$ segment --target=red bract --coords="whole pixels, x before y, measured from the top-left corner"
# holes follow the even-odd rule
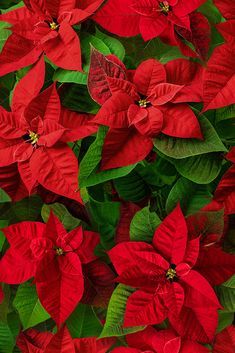
[[[5,109],[1,108],[0,113],[0,152],[1,156],[0,167],[10,166],[16,162],[22,180],[30,195],[35,186],[39,183],[47,189],[53,192],[76,200],[81,202],[78,186],[77,178],[78,172],[78,162],[72,150],[67,146],[66,142],[75,141],[88,135],[96,131],[97,127],[89,121],[92,119],[86,114],[78,114],[61,108],[60,100],[54,83],[40,94],[44,79],[44,62],[42,57],[39,62],[29,71],[16,87],[13,94],[12,105],[12,113],[6,111]]]
[[[0,304],[3,302],[4,298],[4,293],[1,286],[0,287]]]
[[[172,329],[158,331],[152,327],[149,327],[142,331],[125,336],[128,343],[128,345],[133,348],[126,348],[122,347],[116,348],[110,352],[114,353],[208,353],[209,351],[207,348],[195,342],[186,339],[182,337],[178,337]]]
[[[231,254],[224,252],[220,246],[215,245],[208,248],[201,249],[195,268],[207,279],[209,283],[213,286],[221,284],[229,279],[235,272],[235,256]]]
[[[217,324],[217,309],[220,305],[216,296],[213,290],[205,278],[201,276],[198,272],[192,269],[197,261],[199,250],[199,238],[188,240],[187,229],[186,223],[179,205],[167,217],[157,229],[155,232],[152,245],[142,242],[124,242],[114,247],[109,253],[111,259],[118,274],[117,281],[139,289],[128,298],[124,320],[124,325],[129,326],[155,324],[159,323],[168,317],[171,324],[180,335],[202,342],[207,342],[211,341],[214,335]]]
[[[54,335],[49,332],[40,332],[33,329],[28,330],[19,334],[17,341],[17,346],[21,349],[22,353],[84,353],[105,353],[115,341],[113,338],[110,338],[97,340],[96,337],[78,338],[72,339],[72,338],[66,326],[64,326]]]
[[[213,348],[213,353],[234,353],[235,349],[235,326],[233,325],[231,325],[223,330],[223,331],[216,335],[215,342]]]
[[[84,233],[81,226],[67,233],[60,221],[51,213],[50,217],[47,224],[26,221],[8,227],[4,229],[4,233],[10,243],[10,247],[0,261],[0,281],[11,284],[19,284],[33,277],[34,276],[38,295],[42,304],[56,322],[58,326],[67,319],[82,297],[84,290],[84,281],[83,277],[82,264],[86,265],[95,260],[96,258],[93,254],[95,248],[99,241],[98,234],[86,230]]]
[[[109,0],[96,14],[93,18],[104,28],[112,33],[122,36],[134,36],[140,33],[145,41],[152,39],[159,36],[170,45],[180,45],[180,48],[184,48],[184,54],[196,56],[189,48],[187,52],[186,46],[182,44],[180,37],[177,33],[179,28],[187,31],[186,40],[191,39],[193,42],[193,38],[196,32],[196,27],[194,27],[194,32],[192,32],[193,24],[190,20],[190,14],[200,6],[206,0],[195,0],[191,1],[183,0],[170,0],[166,1],[146,0]],[[204,20],[204,17],[203,16],[202,24]]]
[[[198,65],[185,60],[176,60],[163,65],[155,59],[149,59],[140,64],[132,76],[119,66],[95,51],[93,51],[88,84],[91,96],[102,105],[94,121],[110,127],[104,143],[101,169],[108,169],[133,164],[145,158],[152,149],[152,138],[157,137],[161,132],[170,136],[182,138],[195,138],[202,139],[202,136],[199,123],[194,113],[185,102],[200,101],[201,97],[201,85],[199,80],[203,69]],[[100,79],[101,83],[95,87],[91,82],[96,82]],[[103,64],[98,67],[97,61]],[[128,80],[128,73],[131,78]]]
[[[235,148],[231,148],[233,149],[227,154],[226,158],[230,160],[233,164],[225,173],[221,179],[215,191],[214,198],[217,201],[222,203],[225,207],[225,213],[227,214],[231,214],[235,213]]]
[[[235,18],[235,3],[233,1],[227,0],[213,0],[214,3],[219,10],[223,16],[225,18],[229,20]]]
[[[94,13],[103,2],[105,0],[87,0],[84,7],[84,2],[73,0],[60,0],[55,2],[51,0],[28,0],[24,1],[26,6],[9,12],[0,16],[0,20],[8,22],[14,25],[10,28],[12,33],[6,42],[0,56],[0,75],[4,75],[11,72],[27,66],[36,62],[40,54],[44,52],[51,61],[58,66],[65,69],[82,71],[80,40],[77,34],[71,26],[81,23]]]
[[[115,243],[117,244],[125,241],[129,241],[130,239],[129,232],[130,234],[130,225],[133,218],[137,211],[141,210],[138,206],[133,203],[128,202],[124,202],[121,204],[120,215],[120,220],[117,226],[115,238]]]
[[[235,47],[229,43],[225,43],[227,44],[221,45],[214,50],[213,53],[208,62],[204,77],[203,91],[204,101],[204,107],[203,111],[220,108],[235,103],[235,94],[233,88],[235,84],[235,69],[234,65]]]

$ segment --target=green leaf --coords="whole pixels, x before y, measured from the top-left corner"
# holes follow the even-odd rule
[[[109,304],[107,313],[106,320],[104,327],[99,338],[106,337],[110,337],[115,336],[113,337],[122,336],[131,333],[140,331],[144,329],[144,326],[138,326],[123,328],[124,317],[127,300],[130,295],[136,290],[132,288],[121,284],[119,284],[114,291],[111,297]]]
[[[106,134],[108,130],[108,128],[104,126],[100,126],[97,133],[95,141],[91,144],[81,162],[80,161],[79,170],[79,185],[80,187],[84,187],[85,181],[98,166],[101,159],[102,149]]]
[[[196,183],[201,184],[208,184],[212,182],[219,175],[223,161],[219,153],[210,153],[181,159],[175,159],[171,158],[169,159],[173,164],[178,172],[184,177]]]
[[[205,140],[191,139],[187,139],[175,138],[171,137],[161,134],[158,138],[154,139],[154,144],[157,149],[161,152],[167,156],[178,159],[183,158],[195,156],[202,154],[213,152],[227,152],[227,150],[221,141],[214,128],[207,118],[201,115],[200,120],[201,129]]]
[[[235,275],[234,275],[227,281],[217,288],[217,292],[219,297],[220,302],[224,309],[229,312],[235,312]]]
[[[36,291],[36,287],[30,283],[27,282],[20,285],[17,290],[16,296],[13,302],[14,307],[15,307],[19,314],[20,318],[22,324],[24,329],[32,327],[48,319],[50,316],[45,310],[42,306],[40,302]]]
[[[235,117],[235,104],[231,105],[230,105],[223,108],[217,109],[215,112],[216,123],[229,119],[234,119]]]
[[[1,51],[6,41],[11,34],[11,33],[12,32],[4,27],[9,27],[9,24],[5,22],[0,22],[0,51]]]
[[[51,211],[57,216],[62,223],[66,229],[68,231],[69,231],[79,226],[81,222],[80,220],[72,216],[69,212],[65,206],[59,203],[55,203],[53,204],[49,204],[51,205],[44,204],[41,211],[41,215],[44,222],[47,223]]]
[[[131,222],[130,227],[130,239],[133,241],[142,241],[146,242],[151,243],[155,231],[158,226],[160,225],[161,221],[156,212],[151,212],[149,208],[149,205],[136,213]]]
[[[7,193],[2,189],[0,189],[0,203],[10,202],[11,200],[11,199]]]
[[[68,109],[83,113],[86,112],[86,113],[95,114],[97,113],[100,107],[97,103],[93,101],[88,92],[88,90],[86,86],[80,84],[68,83],[63,83],[63,85],[60,89],[60,92],[59,90],[62,105]]]
[[[209,187],[206,185],[200,185],[192,182],[182,177],[177,180],[177,181],[171,190],[168,196],[166,204],[166,209],[168,214],[175,208],[178,202],[180,202],[181,207],[185,215],[194,214],[211,201],[212,196],[209,191]]]
[[[15,341],[12,333],[9,326],[8,327],[7,323],[0,321],[0,353],[12,353],[15,343]]]
[[[115,188],[121,198],[126,201],[136,202],[140,201],[150,194],[150,190],[148,184],[146,183],[138,172],[138,168],[136,168],[132,171],[126,176],[118,178],[113,181]]]
[[[38,195],[34,195],[34,196],[27,198],[15,203],[12,203],[8,205],[2,210],[1,211],[0,215],[0,219],[9,219],[9,224],[15,223],[26,220],[29,221],[35,221],[40,216],[41,208],[43,204],[42,200],[41,199]]]
[[[0,220],[0,250],[1,252],[4,243],[6,239],[4,234],[1,229],[7,227],[8,225],[8,220]]]
[[[208,18],[209,22],[215,24],[221,22],[222,18],[222,16],[217,8],[213,3],[212,0],[207,0],[205,3],[200,6],[198,10],[206,17]]]
[[[232,312],[228,312],[224,310],[219,310],[218,312],[219,316],[219,320],[216,332],[217,333],[221,332],[224,329],[232,324],[234,319],[234,313]]]
[[[138,163],[135,169],[147,184],[155,186],[164,186],[165,184],[170,185],[175,181],[177,174],[176,170],[172,164],[167,161],[167,160],[162,158],[158,155],[155,161],[151,163],[148,163],[148,162],[144,160]]]
[[[96,29],[96,38],[98,38],[102,40],[107,46],[110,50],[112,54],[116,55],[120,60],[123,60],[125,56],[125,49],[121,42],[117,39],[110,36],[102,32],[97,28]]]
[[[94,311],[92,307],[87,305],[81,304],[79,304],[67,320],[66,324],[73,338],[77,338],[93,336],[99,336],[102,330],[102,326]]]
[[[114,236],[116,231],[116,227],[118,223],[120,215],[120,203],[116,202],[103,201],[101,202],[96,200],[89,196],[89,201],[86,205],[88,210],[91,215],[91,217],[93,224],[97,229],[100,234],[101,244],[104,249],[108,250],[114,246]]]
[[[98,131],[95,141],[91,144],[88,150],[82,160],[79,167],[79,184],[80,188],[91,186],[110,180],[124,176],[130,173],[134,169],[135,165],[132,165],[125,167],[108,170],[102,171],[97,171],[101,158],[103,145],[104,141],[107,131],[107,127],[101,126]]]

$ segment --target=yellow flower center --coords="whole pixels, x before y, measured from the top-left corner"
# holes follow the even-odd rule
[[[145,99],[142,99],[138,101],[139,106],[143,108],[146,108],[147,106],[150,102]]]
[[[163,14],[168,14],[168,13],[170,10],[170,6],[168,2],[169,1],[162,1],[164,2],[160,2],[160,5],[159,3],[161,10],[161,12],[165,13]]]
[[[53,22],[50,23],[50,26],[51,30],[57,30],[57,29],[59,26],[59,24],[58,24],[53,21]]]
[[[170,267],[166,273],[166,276],[168,280],[172,280],[177,277],[176,270]]]
[[[57,256],[61,256],[64,255],[64,252],[62,248],[58,247],[56,249],[55,247],[56,254]]]
[[[29,131],[29,137],[32,145],[38,144],[37,143],[39,139],[39,135],[38,134],[31,131]]]

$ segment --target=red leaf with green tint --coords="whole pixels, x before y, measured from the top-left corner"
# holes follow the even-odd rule
[[[91,53],[91,60],[89,73],[88,80],[88,89],[90,94],[94,101],[101,105],[109,98],[111,97],[111,94],[108,81],[108,77],[118,78],[125,79],[126,75],[122,67],[120,66],[110,58],[106,57],[94,48],[92,48]]]

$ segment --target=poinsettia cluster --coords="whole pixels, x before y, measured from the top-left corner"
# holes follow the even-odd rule
[[[235,5],[229,0],[138,0],[6,0],[0,7],[0,269],[0,353],[49,353],[233,353],[235,348],[234,312],[235,264],[234,230],[235,224],[235,95],[234,91],[235,75]]]

